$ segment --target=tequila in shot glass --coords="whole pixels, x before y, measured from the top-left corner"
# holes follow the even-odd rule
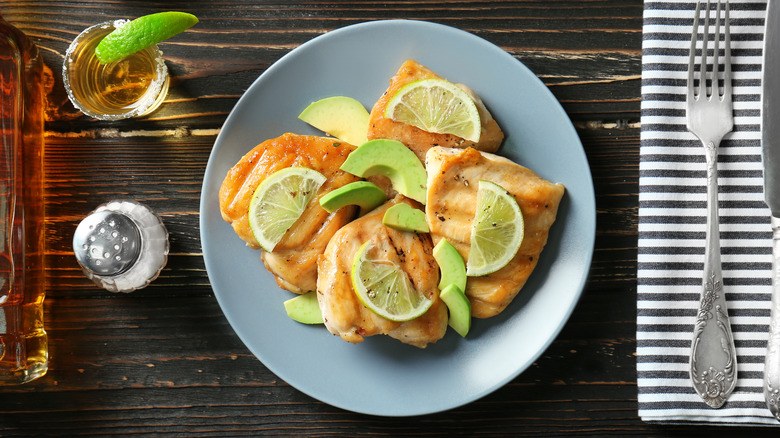
[[[117,120],[146,115],[155,110],[164,100],[168,91],[170,79],[161,51],[154,45],[129,55],[123,59],[105,64],[100,63],[95,54],[95,48],[103,38],[117,28],[128,22],[127,20],[117,20],[97,24],[86,29],[75,38],[66,52],[63,69],[63,83],[69,97],[73,104],[84,113],[92,117],[103,120]]]

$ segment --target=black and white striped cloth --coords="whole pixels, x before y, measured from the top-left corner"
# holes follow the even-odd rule
[[[645,1],[643,33],[638,265],[637,361],[639,414],[645,421],[780,425],[770,414],[763,399],[762,380],[771,294],[771,233],[768,209],[764,203],[760,138],[760,112],[762,51],[766,2],[730,0],[735,129],[723,141],[719,151],[721,244],[724,287],[736,343],[738,363],[737,387],[723,408],[713,409],[704,404],[691,386],[688,371],[692,334],[702,285],[705,227],[705,161],[703,148],[695,136],[687,131],[685,117],[688,52],[696,2],[691,0]]]

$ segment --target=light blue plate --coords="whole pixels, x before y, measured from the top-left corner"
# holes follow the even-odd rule
[[[347,410],[383,416],[407,416],[438,412],[469,403],[503,386],[531,365],[557,336],[575,307],[588,275],[595,240],[595,198],[589,167],[578,136],[566,114],[542,82],[521,63],[493,44],[461,30],[427,22],[394,20],[357,24],[324,34],[293,50],[265,71],[248,89],[228,117],[216,141],[205,172],[200,209],[201,240],[208,275],[219,304],[239,337],[266,367],[295,388],[319,400]],[[218,190],[228,170],[249,150],[264,140],[289,132],[322,135],[296,117],[311,101],[343,94],[360,100],[369,110],[384,91],[397,68],[407,59],[414,59],[451,81],[469,85],[481,97],[507,136],[499,153],[533,170],[546,179],[564,184],[568,188],[539,264],[523,290],[501,315],[485,320],[475,320],[467,339],[462,339],[451,329],[441,341],[422,350],[379,335],[355,346],[329,334],[324,327],[299,324],[286,317],[282,302],[293,295],[279,288],[261,262],[259,252],[246,247],[219,214]]]

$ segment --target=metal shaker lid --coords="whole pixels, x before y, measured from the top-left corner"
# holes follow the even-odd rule
[[[111,276],[120,274],[126,271],[137,261],[141,251],[141,235],[138,227],[132,219],[125,215],[115,211],[105,210],[94,212],[81,221],[75,232],[73,243],[75,256],[82,267],[96,274],[103,276]]]
[[[145,287],[158,276],[166,263],[169,250],[168,233],[160,217],[146,206],[133,200],[113,200],[99,206],[82,221],[77,228],[73,238],[74,253],[86,276],[99,286],[111,292],[131,292]]]

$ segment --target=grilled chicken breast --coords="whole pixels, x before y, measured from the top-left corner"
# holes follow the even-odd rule
[[[564,186],[546,181],[532,171],[505,158],[470,148],[464,150],[440,147],[434,147],[429,150],[426,157],[426,167],[428,172],[426,217],[435,244],[443,237],[456,247],[465,260],[469,258],[471,228],[476,208],[476,199],[479,180],[487,180],[500,185],[515,197],[524,216],[525,228],[524,240],[514,258],[503,268],[491,274],[468,278],[465,292],[472,305],[472,315],[480,319],[496,315],[505,309],[527,281],[538,261],[541,252],[547,241],[548,233],[556,218],[558,207],[564,193]]]
[[[230,223],[239,237],[255,250],[260,248],[250,228],[248,218],[249,205],[254,191],[264,179],[279,170],[289,167],[307,167],[318,171],[326,177],[326,181],[319,191],[319,195],[360,179],[339,169],[348,155],[356,147],[336,139],[312,136],[304,136],[288,133],[261,143],[245,155],[228,173],[222,184],[219,194],[220,209],[223,219]],[[300,218],[288,231],[272,252],[261,251],[261,256],[265,265],[274,275],[279,286],[296,293],[303,293],[316,289],[317,260],[336,231],[353,219],[357,209],[351,206],[329,213],[320,207],[317,195],[304,211]]]
[[[393,204],[405,202],[420,209],[418,202],[399,196],[341,228],[333,237],[318,262],[317,296],[325,325],[330,332],[351,343],[359,343],[369,336],[384,334],[416,347],[423,348],[443,337],[447,329],[448,315],[446,306],[439,298],[437,285],[439,277],[438,267],[432,255],[433,246],[429,235],[400,231],[385,227],[381,222],[385,212]],[[396,322],[388,320],[374,313],[362,304],[354,292],[350,275],[355,256],[362,244],[371,239],[387,255],[388,259],[401,267],[417,290],[434,299],[433,305],[422,317],[406,322]]]
[[[367,139],[395,139],[407,145],[424,163],[427,150],[434,146],[441,146],[462,148],[473,147],[479,150],[494,152],[498,149],[504,137],[504,134],[479,97],[469,88],[461,84],[457,85],[468,92],[475,101],[479,110],[482,124],[482,130],[479,142],[475,143],[451,134],[438,134],[427,132],[413,126],[384,117],[385,110],[392,97],[405,85],[418,80],[441,77],[426,67],[413,60],[407,60],[390,80],[390,86],[371,109]]]

